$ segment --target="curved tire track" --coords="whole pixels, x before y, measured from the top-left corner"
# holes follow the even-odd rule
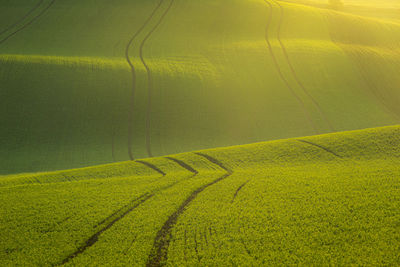
[[[227,172],[218,178],[206,184],[201,186],[192,192],[181,204],[175,212],[171,215],[169,217],[158,232],[154,241],[153,246],[147,261],[146,266],[160,266],[163,261],[164,263],[167,259],[168,249],[171,239],[172,229],[176,224],[178,219],[183,213],[187,207],[197,196],[199,194],[207,188],[223,180],[232,175],[233,171],[226,167],[220,162],[216,159],[208,155],[201,153],[196,153],[196,154],[205,158],[212,163],[217,165]]]
[[[169,12],[175,0],[171,0],[169,5],[161,16],[157,23],[154,26],[148,33],[145,37],[140,45],[139,53],[141,61],[145,68],[147,73],[147,86],[148,96],[147,100],[146,121],[146,147],[147,153],[149,157],[153,157],[151,149],[151,121],[150,123],[151,118],[152,100],[153,82],[152,73],[150,68],[146,62],[143,55],[143,50],[145,45],[147,41],[164,20],[166,16]],[[164,3],[164,0],[160,1]]]
[[[96,228],[110,220],[111,218],[115,217],[123,211],[123,210],[128,209],[130,208],[128,207],[134,206],[135,203],[139,200],[145,197],[149,193],[144,193],[138,197],[133,199],[128,203],[123,206],[115,211],[111,214],[105,218],[93,227],[94,228]]]
[[[44,0],[41,0],[31,9],[22,17],[14,23],[11,25],[7,27],[7,28],[0,32],[0,36],[1,35],[5,33],[16,26],[20,23],[22,22],[31,14],[37,9],[38,9],[41,4],[42,4]]]
[[[138,160],[134,161],[142,164],[154,170],[159,173],[163,176],[164,176],[167,174],[160,169],[154,165],[148,162],[140,160]]]
[[[143,194],[139,197],[135,198],[125,205],[115,211],[93,227],[97,228],[100,227],[100,229],[86,240],[78,249],[71,254],[66,257],[59,265],[63,265],[67,263],[76,257],[84,252],[98,241],[98,237],[104,232],[109,229],[117,222],[122,219],[131,212],[145,202],[151,198],[157,193],[171,188],[181,182],[185,180],[190,179],[196,176],[198,172],[196,171],[194,174],[187,178],[181,179],[177,181],[171,183],[167,185],[149,192]],[[194,169],[185,163],[183,163],[184,166],[188,166],[189,168],[184,167],[187,170]],[[128,246],[125,253],[129,250]],[[149,163],[145,162],[146,166]],[[183,167],[181,164],[178,165]],[[152,166],[159,169],[153,165]],[[133,240],[131,243],[135,242]],[[150,168],[154,169],[153,167]]]
[[[344,158],[333,151],[331,150],[330,149],[318,144],[305,140],[298,139],[297,141],[313,146],[321,149],[335,156],[335,157],[342,158]]]
[[[130,100],[130,110],[128,120],[128,151],[129,157],[131,160],[135,160],[134,159],[132,148],[133,128],[133,124],[134,104],[136,88],[136,70],[131,60],[130,61],[129,51],[131,46],[133,42],[137,37],[143,30],[151,20],[160,7],[164,0],[160,0],[158,4],[146,20],[142,25],[134,34],[128,42],[126,46],[125,53],[125,58],[129,66],[131,71],[132,81],[132,88]]]
[[[239,192],[250,180],[250,179],[248,180],[239,186],[234,194],[233,199],[232,197],[231,203],[233,203]]]
[[[269,7],[269,11],[267,23],[265,33],[265,39],[267,43],[271,57],[274,63],[276,69],[281,79],[294,97],[301,106],[304,114],[308,122],[313,129],[315,133],[319,133],[314,123],[311,118],[310,114],[306,107],[304,102],[303,101],[296,93],[284,75],[280,67],[277,59],[273,51],[269,36],[269,30],[271,25],[272,15],[273,6],[272,5],[268,0],[264,0],[264,1]]]
[[[61,263],[60,263],[56,265],[63,265],[69,262],[76,257],[84,252],[98,241],[98,237],[104,232],[110,228],[117,222],[123,218],[150,198],[155,194],[147,194],[135,204],[115,218],[110,222],[102,227],[101,228],[101,229],[88,238],[82,246],[81,246],[75,251],[62,260]]]
[[[47,12],[46,11],[50,9],[53,5],[56,0],[52,0],[47,7],[44,8],[40,13],[33,17],[33,18],[18,29],[10,34],[4,38],[0,40],[0,44],[4,43],[6,41],[13,36],[19,32],[23,30],[32,24],[43,15]]]
[[[198,174],[198,171],[194,169],[194,168],[182,161],[172,157],[165,157],[165,158],[170,160],[176,163],[182,167],[190,172],[195,173],[193,174]]]
[[[280,11],[280,20],[278,24],[278,26],[277,39],[282,49],[284,55],[289,66],[289,68],[296,82],[300,87],[302,90],[312,102],[315,106],[328,126],[331,131],[335,131],[335,130],[319,104],[315,99],[309,92],[299,78],[290,59],[289,55],[286,48],[281,39],[281,27],[283,23],[284,13],[283,7],[282,6],[278,1],[274,0],[271,0],[279,7]]]

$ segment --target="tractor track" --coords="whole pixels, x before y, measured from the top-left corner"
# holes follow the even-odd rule
[[[298,96],[284,75],[281,68],[280,67],[277,59],[273,51],[272,45],[270,41],[269,34],[269,30],[271,25],[272,15],[273,6],[272,5],[268,0],[264,0],[264,1],[269,7],[269,11],[267,23],[265,33],[265,40],[267,44],[271,57],[274,63],[276,69],[279,75],[279,76],[291,93],[295,98],[302,108],[304,114],[308,122],[313,129],[316,134],[318,134],[318,131],[314,123],[311,118],[311,116],[308,110],[305,105],[304,101]]]
[[[200,258],[198,250],[197,234],[197,228],[195,228],[194,235],[194,248],[196,255],[197,260],[199,263],[201,259]]]
[[[231,201],[231,203],[233,203],[239,192],[250,180],[250,179],[248,180],[239,186],[235,192],[233,197]]]
[[[132,148],[133,128],[133,123],[134,105],[136,89],[136,70],[130,58],[129,54],[129,50],[133,42],[148,24],[151,21],[155,14],[161,6],[164,0],[160,0],[158,4],[146,20],[142,25],[134,34],[128,42],[126,46],[125,53],[125,58],[129,66],[131,71],[132,83],[132,87],[130,101],[130,110],[128,120],[128,151],[129,157],[131,160],[135,160],[134,159]]]
[[[77,182],[82,181],[93,180],[98,179],[96,178],[80,179],[76,179],[66,174],[59,174],[62,175],[62,180],[52,182],[48,181],[42,181],[38,178],[44,178],[39,175],[38,177],[32,176],[34,177],[28,177],[26,178],[26,182],[19,184],[13,186],[19,186],[27,184],[25,183],[36,184],[52,184],[70,182]],[[145,166],[157,172],[163,176],[167,174],[154,165],[146,161],[142,160],[136,160],[134,161]],[[132,176],[132,174],[128,174],[128,175],[122,176],[120,177],[125,177]],[[0,188],[5,187],[9,187],[7,186],[0,186]],[[97,178],[99,179],[103,179],[104,178]]]
[[[168,259],[168,249],[171,239],[172,230],[176,223],[179,218],[190,204],[197,196],[199,194],[207,188],[223,180],[232,175],[233,171],[226,167],[218,160],[208,155],[201,153],[195,153],[200,156],[201,156],[225,170],[226,172],[225,174],[210,182],[206,184],[199,187],[195,190],[185,199],[174,213],[170,215],[161,228],[158,232],[154,240],[153,246],[147,260],[146,266],[159,266]]]
[[[284,11],[282,5],[278,2],[280,1],[272,0],[279,8],[280,12],[280,20],[278,24],[278,26],[277,39],[282,49],[284,55],[288,64],[290,70],[296,82],[302,90],[312,102],[319,112],[331,131],[335,131],[335,130],[331,123],[323,111],[321,107],[317,101],[315,99],[309,92],[299,78],[295,69],[291,61],[288,53],[286,48],[281,39],[281,29],[283,22],[284,15]]]
[[[147,194],[135,204],[115,218],[112,221],[105,225],[98,231],[91,236],[75,251],[62,260],[61,263],[57,264],[58,265],[63,265],[69,262],[76,257],[84,252],[98,241],[99,236],[104,232],[112,227],[115,223],[119,221],[150,198],[154,196],[154,194]]]
[[[151,198],[156,194],[167,189],[171,188],[177,184],[188,179],[195,177],[198,174],[196,173],[191,176],[187,178],[181,179],[160,188],[154,190],[150,192],[145,193],[138,197],[133,199],[129,203],[118,209],[94,226],[94,228],[101,228],[86,240],[83,245],[79,247],[76,251],[65,258],[59,265],[63,265],[67,263],[74,258],[81,254],[90,247],[94,245],[98,241],[98,237],[104,232],[109,229],[117,222],[122,219],[131,212],[145,202]],[[125,250],[127,254],[127,252],[132,245],[133,241],[132,241],[129,247]]]
[[[172,157],[164,157],[167,159],[172,161],[176,163],[187,170],[195,174],[198,174],[198,171],[194,169],[194,168],[182,161]]]
[[[331,42],[337,46],[349,59],[354,62],[357,68],[358,72],[362,77],[362,79],[372,95],[379,103],[385,111],[389,113],[394,116],[398,123],[400,120],[400,111],[395,109],[387,103],[385,99],[382,95],[378,93],[380,90],[376,84],[369,79],[371,79],[365,69],[365,68],[361,62],[359,56],[350,50],[346,49],[346,45],[341,38],[336,35],[334,30],[332,27],[332,23],[328,17],[325,17],[325,20],[328,25],[328,29],[329,35]],[[391,45],[389,50],[394,51]]]
[[[154,170],[159,173],[163,176],[164,176],[167,174],[160,169],[154,165],[146,161],[140,160],[136,160],[134,161],[142,164]]]
[[[140,197],[135,198],[128,203],[123,206],[115,211],[107,217],[105,218],[93,227],[94,228],[96,228],[105,223],[112,218],[116,216],[123,211],[123,210],[128,208],[133,205],[139,200],[145,197],[149,193],[145,193],[139,196]]]
[[[335,157],[342,158],[344,158],[333,151],[328,148],[327,148],[323,146],[306,140],[298,139],[297,141],[313,146],[321,149],[335,156]]]
[[[0,44],[4,43],[6,41],[13,36],[19,32],[23,30],[32,24],[43,15],[45,14],[47,10],[48,10],[52,7],[56,0],[52,0],[47,7],[44,8],[40,13],[33,17],[33,18],[18,29],[11,33],[7,36],[4,38],[0,40]]]
[[[227,173],[232,174],[233,172],[233,171],[225,166],[218,160],[212,157],[207,154],[201,153],[202,152],[197,152],[193,154],[195,154],[200,156],[206,159],[212,163],[218,166],[227,172]]]
[[[209,226],[205,231],[207,232],[208,231],[209,238],[209,242],[213,248],[215,251],[216,249],[216,247],[215,243],[214,245],[215,241],[213,237],[212,230],[211,226]],[[207,236],[207,233],[206,234]]]
[[[208,243],[207,232],[207,228],[204,228],[203,233],[202,231],[204,239],[205,243],[205,244],[208,248]]]
[[[136,240],[137,236],[135,236],[131,241],[129,244],[129,246],[124,250],[123,254],[126,256],[128,252],[132,247],[134,243]]]
[[[157,23],[154,26],[147,34],[143,40],[140,45],[139,52],[140,59],[147,72],[147,87],[148,95],[147,99],[146,122],[146,147],[147,153],[149,157],[153,157],[151,146],[151,118],[152,102],[153,80],[152,73],[150,68],[146,62],[144,58],[143,51],[145,45],[147,41],[161,24],[164,20],[166,16],[169,12],[175,0],[171,0],[169,5],[161,16]],[[161,3],[165,1],[161,0]]]
[[[20,23],[22,22],[31,14],[37,9],[38,9],[43,2],[45,0],[41,0],[31,9],[22,17],[14,23],[11,25],[7,27],[7,28],[0,32],[0,36],[1,35],[5,33],[16,26]]]

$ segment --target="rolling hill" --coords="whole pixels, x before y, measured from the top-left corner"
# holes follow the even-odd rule
[[[396,124],[400,122],[399,57],[400,24],[393,20],[376,19],[314,6],[268,0],[212,0],[200,1],[171,0],[152,1],[60,0],[22,1],[1,0],[0,8],[0,126],[0,174],[65,169],[215,147]]]
[[[0,265],[81,266],[87,265],[114,266],[158,266],[166,264],[171,266],[264,265],[399,265],[400,155],[400,126],[387,127],[298,138],[207,150],[63,171],[5,176],[0,177]]]

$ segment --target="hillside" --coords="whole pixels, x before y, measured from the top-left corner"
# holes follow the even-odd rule
[[[6,176],[0,177],[0,265],[88,265],[117,266],[138,265],[157,266],[165,264],[173,266],[254,265],[398,265],[399,245],[400,175],[400,126],[387,127],[214,149],[143,160],[125,162],[64,171]]]
[[[88,1],[64,0],[19,1],[3,0],[0,5],[0,125],[8,125],[0,128],[0,174],[66,169],[215,147],[396,124],[400,122],[399,54],[400,24],[321,8],[269,0],[208,0],[202,1],[172,0],[120,1],[92,0]]]

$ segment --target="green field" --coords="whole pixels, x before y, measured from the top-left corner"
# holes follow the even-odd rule
[[[400,126],[373,129],[267,142],[187,153],[138,161],[132,161],[72,170],[44,173],[7,176],[0,178],[0,266],[26,265],[107,266],[158,266],[164,264],[171,266],[217,266],[336,265],[343,266],[356,265],[399,266],[400,213]]]
[[[400,79],[398,73],[400,66],[400,22],[393,17],[374,9],[375,18],[353,12],[349,5],[362,5],[359,1],[344,1],[345,7],[342,13],[330,8],[325,1],[297,1],[308,5],[270,0],[205,0],[201,1],[175,0],[143,0],[110,2],[106,0],[59,0],[27,1],[0,0],[0,125],[7,125],[0,128],[0,174],[67,169],[202,149],[340,131],[391,125],[400,123]],[[371,0],[364,3],[364,8],[380,6],[397,14],[398,4],[389,1],[384,5]],[[134,82],[128,59],[134,70]]]
[[[400,266],[400,2],[396,0],[44,0],[0,0],[0,266]]]

